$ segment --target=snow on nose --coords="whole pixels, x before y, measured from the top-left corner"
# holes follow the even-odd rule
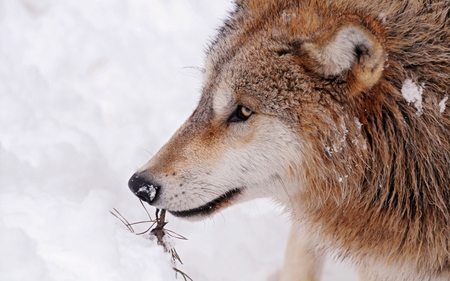
[[[150,204],[153,202],[157,195],[157,194],[159,187],[156,185],[147,180],[143,177],[137,174],[134,174],[130,179],[128,183],[128,185],[131,191],[140,199]]]

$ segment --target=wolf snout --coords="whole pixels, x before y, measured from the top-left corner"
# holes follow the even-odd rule
[[[141,175],[135,174],[129,179],[128,185],[131,191],[140,199],[150,204],[155,201],[155,199],[157,196],[160,187],[150,181]]]

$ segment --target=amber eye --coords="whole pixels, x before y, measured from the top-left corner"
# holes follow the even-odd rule
[[[228,122],[239,122],[246,121],[253,113],[250,109],[244,106],[240,105],[238,105],[236,109],[231,115],[228,120]]]
[[[239,109],[242,116],[242,117],[247,118],[249,118],[251,116],[252,112],[251,110],[246,107],[242,106],[241,105],[240,109]]]

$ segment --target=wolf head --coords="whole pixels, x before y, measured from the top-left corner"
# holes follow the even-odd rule
[[[349,118],[341,107],[363,91],[375,85],[381,76],[386,58],[378,26],[375,20],[359,17],[357,13],[345,15],[338,8],[331,6],[322,10],[335,16],[323,16],[321,7],[286,1],[249,1],[236,2],[236,9],[230,16],[207,52],[201,100],[193,114],[153,158],[134,174],[129,181],[129,187],[139,198],[158,208],[165,209],[177,216],[195,219],[207,216],[231,204],[259,197],[272,197],[288,206],[294,195],[302,192],[314,165],[324,165],[315,155],[327,155],[351,145],[360,137],[357,123],[345,126]]]

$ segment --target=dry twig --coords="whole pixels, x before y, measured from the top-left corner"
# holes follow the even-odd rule
[[[184,279],[186,281],[190,280],[193,281],[193,279],[183,272],[175,267],[177,261],[183,264],[175,248],[170,245],[164,238],[166,236],[177,239],[183,240],[187,240],[187,238],[173,231],[163,228],[169,223],[165,221],[166,210],[162,209],[163,210],[157,209],[155,214],[156,218],[153,220],[150,215],[148,211],[144,205],[142,201],[140,202],[146,213],[149,219],[147,220],[130,223],[118,210],[114,208],[110,213],[122,222],[127,228],[130,232],[139,235],[149,234],[150,240],[155,236],[157,240],[157,244],[163,247],[164,251],[170,253],[171,255],[174,266],[173,268],[176,274],[180,274]],[[149,224],[150,226],[144,231],[137,233],[136,232],[133,227],[140,224]]]

